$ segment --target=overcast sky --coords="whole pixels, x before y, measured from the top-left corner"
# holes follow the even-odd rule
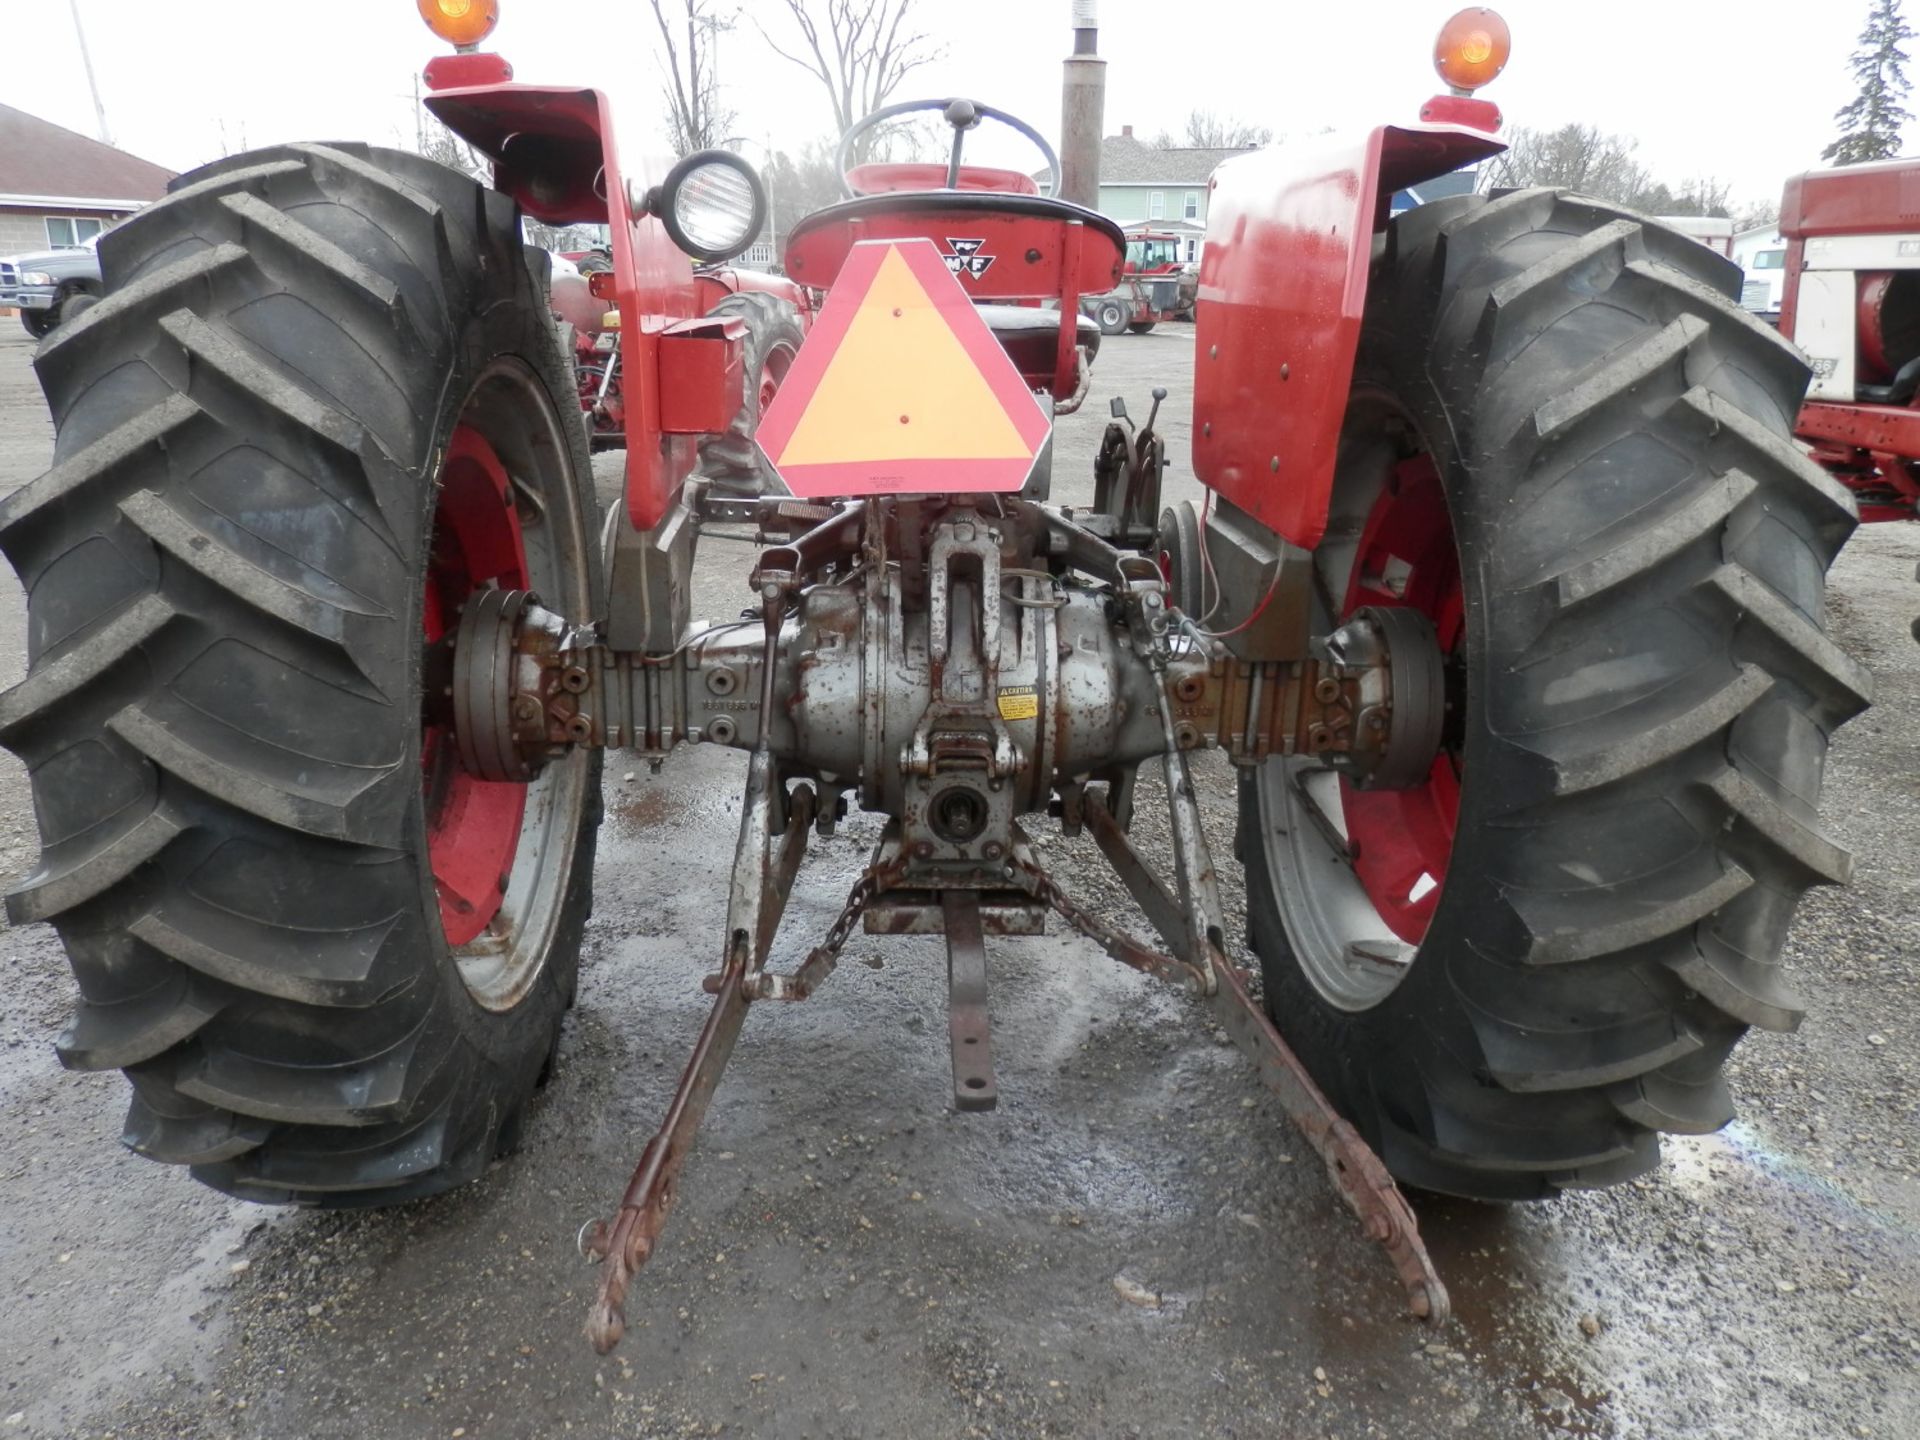
[[[1710,174],[1732,183],[1736,205],[1777,198],[1785,176],[1814,165],[1834,133],[1832,113],[1854,93],[1845,65],[1868,8],[1867,0],[1633,0],[1511,0],[1499,6],[1514,31],[1514,60],[1488,91],[1511,123],[1545,128],[1576,120],[1639,139],[1642,161],[1669,183]],[[113,140],[127,150],[182,171],[225,152],[284,140],[338,138],[411,143],[415,73],[442,46],[421,24],[411,0],[78,0]],[[1100,0],[1102,54],[1108,61],[1107,130],[1179,131],[1196,105],[1292,134],[1410,119],[1437,84],[1430,67],[1431,38],[1454,6],[1417,0],[1274,0]],[[660,69],[648,0],[501,0],[503,19],[489,47],[507,55],[523,83],[594,84],[613,92],[625,152],[658,148]],[[1049,135],[1058,133],[1060,60],[1070,47],[1069,0],[916,0],[921,21],[945,53],[909,80],[896,97],[964,93],[1026,117]],[[739,25],[721,40],[720,70],[750,157],[767,141],[786,149],[829,135],[832,115],[818,85],[771,52],[754,19],[783,41],[795,38],[784,0],[744,0]],[[0,100],[90,135],[97,128],[66,0],[4,0],[13,57],[0,84]],[[1018,145],[983,140],[982,158],[1027,166]]]

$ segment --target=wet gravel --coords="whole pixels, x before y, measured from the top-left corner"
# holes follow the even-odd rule
[[[1195,1006],[1068,935],[990,942],[1000,1109],[964,1118],[951,1110],[939,944],[858,937],[817,1000],[754,1015],[688,1171],[683,1202],[631,1301],[629,1338],[603,1361],[579,1334],[594,1275],[573,1253],[576,1228],[613,1202],[693,1040],[737,814],[739,756],[685,751],[657,779],[615,758],[580,999],[524,1152],[462,1193],[388,1212],[329,1216],[231,1203],[117,1147],[123,1081],[61,1073],[50,1050],[71,988],[57,943],[44,926],[0,933],[0,1296],[0,1436],[231,1437],[833,1436],[1757,1437],[1800,1440],[1920,1434],[1920,1189],[1915,1066],[1920,904],[1911,856],[1920,821],[1920,649],[1908,638],[1920,529],[1883,525],[1861,536],[1835,571],[1835,633],[1878,674],[1881,705],[1842,734],[1830,767],[1826,821],[1858,858],[1855,886],[1809,899],[1790,948],[1810,1009],[1798,1035],[1751,1037],[1733,1063],[1741,1119],[1719,1136],[1670,1143],[1662,1171],[1625,1189],[1514,1210],[1425,1202],[1421,1218],[1460,1318],[1438,1336],[1402,1318],[1398,1290],[1234,1052]],[[1185,455],[1191,348],[1181,326],[1110,342],[1099,373],[1144,413],[1148,385],[1165,383],[1172,454]],[[0,337],[0,492],[39,473],[51,443],[21,338]],[[875,831],[859,820],[809,858],[780,946],[793,959],[831,921]],[[1052,837],[1045,850],[1070,890],[1118,916],[1126,903],[1088,844]],[[31,814],[17,765],[0,765],[0,869],[24,869],[33,852]],[[1082,499],[1103,403],[1061,426],[1056,499]],[[0,679],[23,671],[21,598],[9,577],[0,600]],[[699,608],[724,616],[744,598],[727,554],[707,557]],[[1202,767],[1215,846],[1229,856],[1231,775]]]

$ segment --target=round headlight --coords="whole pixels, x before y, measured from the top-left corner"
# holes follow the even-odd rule
[[[758,236],[765,221],[767,204],[764,186],[754,168],[740,156],[721,150],[706,150],[689,155],[673,166],[648,207],[659,216],[676,245],[691,256],[708,262],[726,261],[746,251]]]

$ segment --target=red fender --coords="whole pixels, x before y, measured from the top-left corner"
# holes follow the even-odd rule
[[[1378,127],[1363,138],[1267,149],[1232,158],[1214,173],[1197,308],[1193,467],[1203,483],[1293,543],[1309,550],[1319,543],[1326,525],[1339,433],[1348,401],[1376,231],[1384,227],[1391,195],[1506,149],[1495,135],[1499,113],[1489,102],[1438,96],[1423,113],[1468,121]]]
[[[793,306],[799,316],[803,329],[811,326],[813,314],[811,292],[784,276],[755,270],[739,269],[729,265],[698,270],[695,277],[698,311],[702,314],[710,313],[713,307],[729,295],[748,292],[771,294]]]
[[[676,324],[698,315],[691,260],[676,247],[657,218],[632,219],[627,196],[644,197],[653,178],[644,165],[621,166],[606,97],[600,91],[507,83],[457,84],[471,77],[512,74],[495,55],[442,56],[426,73],[430,86],[443,81],[425,103],[449,128],[494,161],[496,186],[517,200],[526,214],[549,224],[608,223],[617,306],[621,316],[621,350],[627,438],[626,508],[635,527],[649,529],[661,518],[696,461],[693,437],[671,432],[660,393],[661,349]]]

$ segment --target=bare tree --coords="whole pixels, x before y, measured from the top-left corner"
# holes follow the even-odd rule
[[[769,237],[777,253],[783,250],[786,237],[798,220],[843,198],[839,173],[834,162],[834,145],[817,139],[792,152],[782,150],[771,155],[762,173],[769,192]]]
[[[1594,125],[1569,124],[1548,132],[1517,126],[1511,133],[1508,151],[1482,169],[1483,182],[1506,187],[1547,186],[1575,190],[1593,197],[1628,204],[1651,186],[1651,175],[1635,157],[1637,142],[1629,138],[1603,133]]]
[[[582,225],[554,226],[528,218],[522,218],[522,237],[527,243],[552,252],[589,249],[604,242],[592,226]]]
[[[775,52],[812,75],[827,91],[839,133],[844,134],[858,120],[885,105],[908,74],[935,59],[941,53],[928,36],[909,21],[915,0],[782,0],[800,33],[802,46],[786,48],[762,27],[762,33]],[[856,144],[854,161],[869,159],[883,137],[871,131]]]
[[[1777,199],[1747,204],[1735,216],[1737,229],[1744,230],[1766,227],[1778,228],[1780,218],[1780,212]]]
[[[728,142],[736,113],[720,103],[717,64],[718,35],[732,28],[736,12],[726,8],[722,0],[650,0],[665,49],[666,84],[664,90],[667,124],[675,155],[680,158],[699,150],[719,147]]]
[[[1154,144],[1160,148],[1189,147],[1193,148],[1236,149],[1270,144],[1275,133],[1271,126],[1262,126],[1242,121],[1231,115],[1223,117],[1208,109],[1193,109],[1187,119],[1183,137],[1176,142],[1165,130],[1155,137]]]
[[[417,136],[417,147],[420,154],[486,184],[492,184],[493,170],[492,161],[475,150],[437,118],[423,110],[420,114]]]
[[[1691,178],[1676,187],[1658,179],[1636,158],[1637,142],[1631,138],[1601,132],[1593,125],[1569,124],[1552,131],[1537,131],[1518,126],[1512,133],[1508,152],[1483,166],[1480,175],[1481,188],[1516,188],[1538,186],[1568,189],[1654,215],[1730,216],[1730,185],[1711,176]]]

